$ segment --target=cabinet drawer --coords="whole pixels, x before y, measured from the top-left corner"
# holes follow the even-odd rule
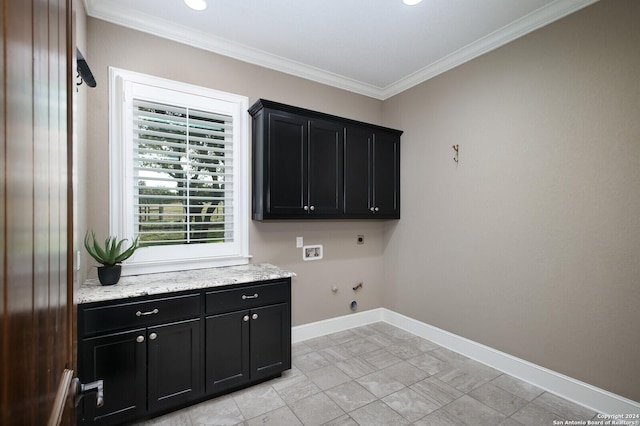
[[[85,335],[101,332],[149,325],[164,322],[186,319],[199,316],[200,312],[200,294],[191,294],[189,295],[177,296],[141,301],[108,305],[82,309],[82,316]]]
[[[269,284],[250,286],[226,290],[213,291],[206,294],[206,313],[209,314],[225,312],[282,302],[288,301],[290,297],[290,288],[287,282],[285,281]]]

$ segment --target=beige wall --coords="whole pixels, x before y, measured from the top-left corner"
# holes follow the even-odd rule
[[[387,222],[250,222],[250,243],[255,262],[271,262],[299,273],[293,285],[293,325],[297,325],[346,314],[354,285],[363,279],[366,288],[357,296],[361,311],[382,306],[640,402],[640,308],[640,90],[638,81],[640,34],[631,19],[640,15],[640,3],[630,0],[603,1],[401,94],[382,102],[215,55],[89,18],[88,23],[88,50],[99,87],[89,92],[87,170],[86,214],[88,227],[107,233],[108,186],[107,69],[109,65],[246,95],[252,102],[261,97],[402,129],[402,220]],[[293,239],[303,235],[306,243],[324,243],[326,260],[304,263]],[[454,164],[452,144],[460,144],[460,164]],[[365,234],[366,245],[355,245],[356,234]],[[329,289],[334,283],[341,289],[335,295]]]
[[[89,130],[86,166],[90,173],[86,178],[87,192],[86,207],[87,227],[100,235],[107,235],[108,228],[108,65],[248,96],[252,105],[259,97],[377,124],[381,122],[382,102],[196,49],[90,18],[88,22],[88,38],[91,67],[99,85],[88,93],[88,120]],[[273,263],[296,272],[298,276],[293,281],[292,323],[297,325],[351,313],[349,306],[354,294],[351,288],[361,281],[365,283],[357,298],[360,311],[382,307],[383,224],[378,222],[258,222],[250,221],[250,253],[255,263],[266,262]],[[324,260],[304,262],[300,249],[295,249],[295,239],[298,235],[304,237],[305,244],[324,244]],[[357,234],[365,234],[365,245],[356,245]],[[95,268],[84,266],[90,277],[95,275]],[[331,291],[333,284],[340,288],[336,294]],[[95,265],[90,258],[88,265]]]
[[[389,226],[385,235],[385,283],[384,307],[640,402],[640,48],[640,1],[605,0],[384,102],[385,125],[403,129],[402,162],[403,218]],[[460,144],[460,163],[454,164],[452,144]]]

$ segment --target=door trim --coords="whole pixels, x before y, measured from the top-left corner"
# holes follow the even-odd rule
[[[75,370],[65,369],[62,374],[61,380],[60,380],[49,419],[47,423],[48,426],[56,426],[60,425],[68,398],[72,380]]]

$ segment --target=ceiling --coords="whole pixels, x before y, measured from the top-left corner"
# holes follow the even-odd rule
[[[188,8],[182,0],[84,0],[88,16],[135,29],[237,59],[379,99],[385,99],[591,4],[598,0],[424,0],[416,6],[406,6],[399,0],[207,0],[208,8],[200,13]]]

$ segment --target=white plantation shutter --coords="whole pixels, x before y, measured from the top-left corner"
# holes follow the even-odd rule
[[[248,224],[249,218],[248,183],[248,101],[246,97],[118,69],[110,68],[110,234],[129,239],[139,238],[141,248],[124,264],[123,275],[244,264],[248,263]]]
[[[135,208],[138,212],[135,219],[135,226],[142,245],[183,244],[210,242],[233,242],[233,186],[233,126],[232,117],[185,107],[179,107],[138,99],[133,99],[133,153]]]

